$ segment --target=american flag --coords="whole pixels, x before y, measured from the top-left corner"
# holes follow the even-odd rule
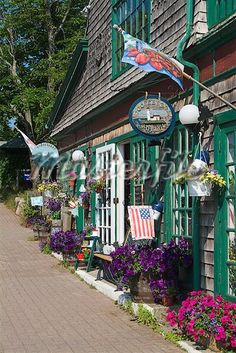
[[[150,206],[128,206],[129,218],[130,219],[131,233],[132,237],[137,240],[142,239],[149,239],[154,237],[155,235],[154,227],[154,223],[152,207]]]

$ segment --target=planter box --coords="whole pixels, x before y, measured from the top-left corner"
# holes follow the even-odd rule
[[[200,197],[203,196],[209,196],[211,195],[212,185],[210,182],[202,182],[198,179],[194,180],[189,180],[188,183],[189,196],[196,196]]]

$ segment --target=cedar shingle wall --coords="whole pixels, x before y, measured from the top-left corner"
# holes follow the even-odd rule
[[[111,81],[112,67],[111,57],[112,53],[111,42],[112,27],[111,18],[111,0],[105,0],[101,1],[95,0],[91,2],[91,11],[89,17],[88,37],[89,45],[89,50],[86,70],[80,83],[65,110],[63,117],[54,130],[54,134],[67,127],[93,110],[106,101],[118,94],[120,90],[127,87],[143,78],[147,74],[133,67],[120,76],[115,80]],[[177,43],[185,32],[185,0],[156,0],[152,2],[151,25],[151,45],[160,48],[166,53],[171,55],[175,55]],[[196,26],[197,35],[206,32],[205,26],[199,26],[204,13],[204,5],[205,1],[197,0],[196,2],[194,19]],[[98,67],[97,63],[101,58],[101,62]],[[194,34],[193,38],[197,37]]]

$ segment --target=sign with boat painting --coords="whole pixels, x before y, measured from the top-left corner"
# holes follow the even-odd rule
[[[138,134],[143,136],[148,139],[153,140],[157,140],[161,139],[172,132],[175,124],[175,112],[171,104],[165,99],[161,97],[151,95],[149,96],[141,97],[134,102],[130,108],[129,113],[129,119],[130,123],[133,128]]]

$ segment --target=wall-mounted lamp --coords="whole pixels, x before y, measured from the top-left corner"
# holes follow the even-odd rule
[[[190,130],[194,133],[195,132],[202,132],[206,131],[209,125],[208,123],[208,119],[214,115],[209,111],[208,107],[204,106],[201,104],[198,106],[191,104],[187,104],[189,105],[186,105],[182,108],[181,109],[179,113],[179,119],[182,124],[186,126],[186,128]]]
[[[72,154],[72,159],[74,162],[83,161],[85,160],[85,156],[83,152],[80,150],[75,150]]]

